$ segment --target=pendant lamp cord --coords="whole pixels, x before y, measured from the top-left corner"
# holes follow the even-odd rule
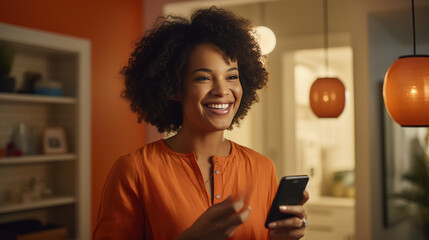
[[[327,0],[324,0],[323,3],[323,23],[324,41],[324,48],[325,62],[325,66],[326,76],[330,75],[329,74],[329,70],[328,53],[328,13],[327,4]]]
[[[413,51],[415,56],[416,54],[416,38],[415,34],[416,36],[415,31],[415,19],[414,4],[414,0],[411,0],[412,4],[412,15],[413,31]]]
[[[259,8],[260,12],[260,25],[265,26],[266,26],[265,23],[265,4],[264,2],[260,2]]]

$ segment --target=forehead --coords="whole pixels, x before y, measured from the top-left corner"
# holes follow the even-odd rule
[[[237,67],[237,61],[234,61],[217,47],[217,46],[209,43],[205,43],[196,46],[191,52],[188,59],[188,69],[191,68],[210,67],[214,67],[218,66],[219,67],[224,66],[233,67]]]

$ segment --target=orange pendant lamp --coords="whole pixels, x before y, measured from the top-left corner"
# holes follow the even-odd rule
[[[341,115],[344,109],[345,103],[345,88],[342,82],[337,78],[327,78],[318,78],[312,85],[310,91],[310,106],[314,114],[320,118],[335,118]]]
[[[315,82],[311,85],[309,97],[310,106],[314,114],[320,118],[336,118],[341,115],[344,109],[345,103],[345,89],[344,85],[338,78],[328,77],[324,77],[320,78],[317,78]],[[327,53],[328,45],[327,14],[327,0],[324,0],[324,28],[325,62],[325,69],[329,70]]]
[[[414,54],[412,55],[400,56],[389,68],[385,76],[383,88],[383,96],[386,109],[393,120],[403,127],[429,127],[429,55],[416,55],[415,32],[414,0],[412,0],[413,35],[413,42]]]

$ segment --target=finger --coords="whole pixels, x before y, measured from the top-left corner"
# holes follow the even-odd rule
[[[306,217],[306,214],[304,209],[302,205],[281,205],[279,208],[280,212],[288,214],[291,214],[296,216],[302,219]]]
[[[310,196],[309,195],[308,191],[306,190],[304,190],[303,195],[303,200],[301,201],[301,205],[303,205],[308,201]]]
[[[241,224],[245,222],[250,215],[251,208],[249,207],[248,207],[240,213],[235,216],[231,217],[230,217],[229,221],[226,221],[224,227],[222,228],[227,230],[225,231],[224,232],[224,237],[227,238],[232,238],[236,230]]]
[[[238,214],[233,216],[232,216],[225,221],[225,229],[228,229],[232,227],[241,225],[243,223],[247,220],[250,215],[251,209],[252,208],[248,207]]]
[[[229,238],[233,237],[234,234],[236,230],[239,226],[239,225],[235,226],[234,226],[226,230],[224,238],[225,236],[225,238]]]
[[[273,222],[272,222],[268,225],[270,230],[271,229],[287,228],[291,229],[302,228],[306,227],[306,222],[305,218],[293,217],[285,219]]]
[[[232,202],[232,200],[228,198],[224,201],[218,204],[213,206],[212,209],[209,214],[213,219],[224,218],[237,213],[241,210],[242,210],[244,203],[242,197],[239,201]]]
[[[235,207],[236,212],[239,212],[243,210],[249,206],[249,202],[246,198],[247,195],[241,192],[237,192],[239,193],[234,194],[229,197],[231,200],[231,202],[236,202]]]

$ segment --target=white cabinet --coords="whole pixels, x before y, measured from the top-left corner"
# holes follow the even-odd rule
[[[353,240],[354,238],[355,215],[354,210],[354,199],[325,197],[319,197],[321,198],[310,199],[309,202],[304,206],[308,217],[308,225],[304,239],[313,240],[311,239],[326,240]]]
[[[63,96],[57,97],[44,95],[13,93],[0,93],[0,147],[5,148],[10,139],[15,126],[20,122],[32,127],[35,143],[40,142],[42,130],[48,126],[61,126],[65,131],[68,148],[67,152],[55,155],[42,153],[39,146],[32,155],[0,157],[0,223],[31,218],[39,219],[44,223],[60,224],[68,228],[69,239],[90,239],[90,60],[90,42],[87,40],[23,28],[5,24],[0,24],[0,43],[13,47],[15,55],[11,75],[17,79],[17,88],[22,86],[24,73],[30,71],[40,73],[43,80],[54,80],[61,83],[63,87]],[[47,191],[41,196],[28,195],[28,189],[34,186],[34,181],[41,181]]]

